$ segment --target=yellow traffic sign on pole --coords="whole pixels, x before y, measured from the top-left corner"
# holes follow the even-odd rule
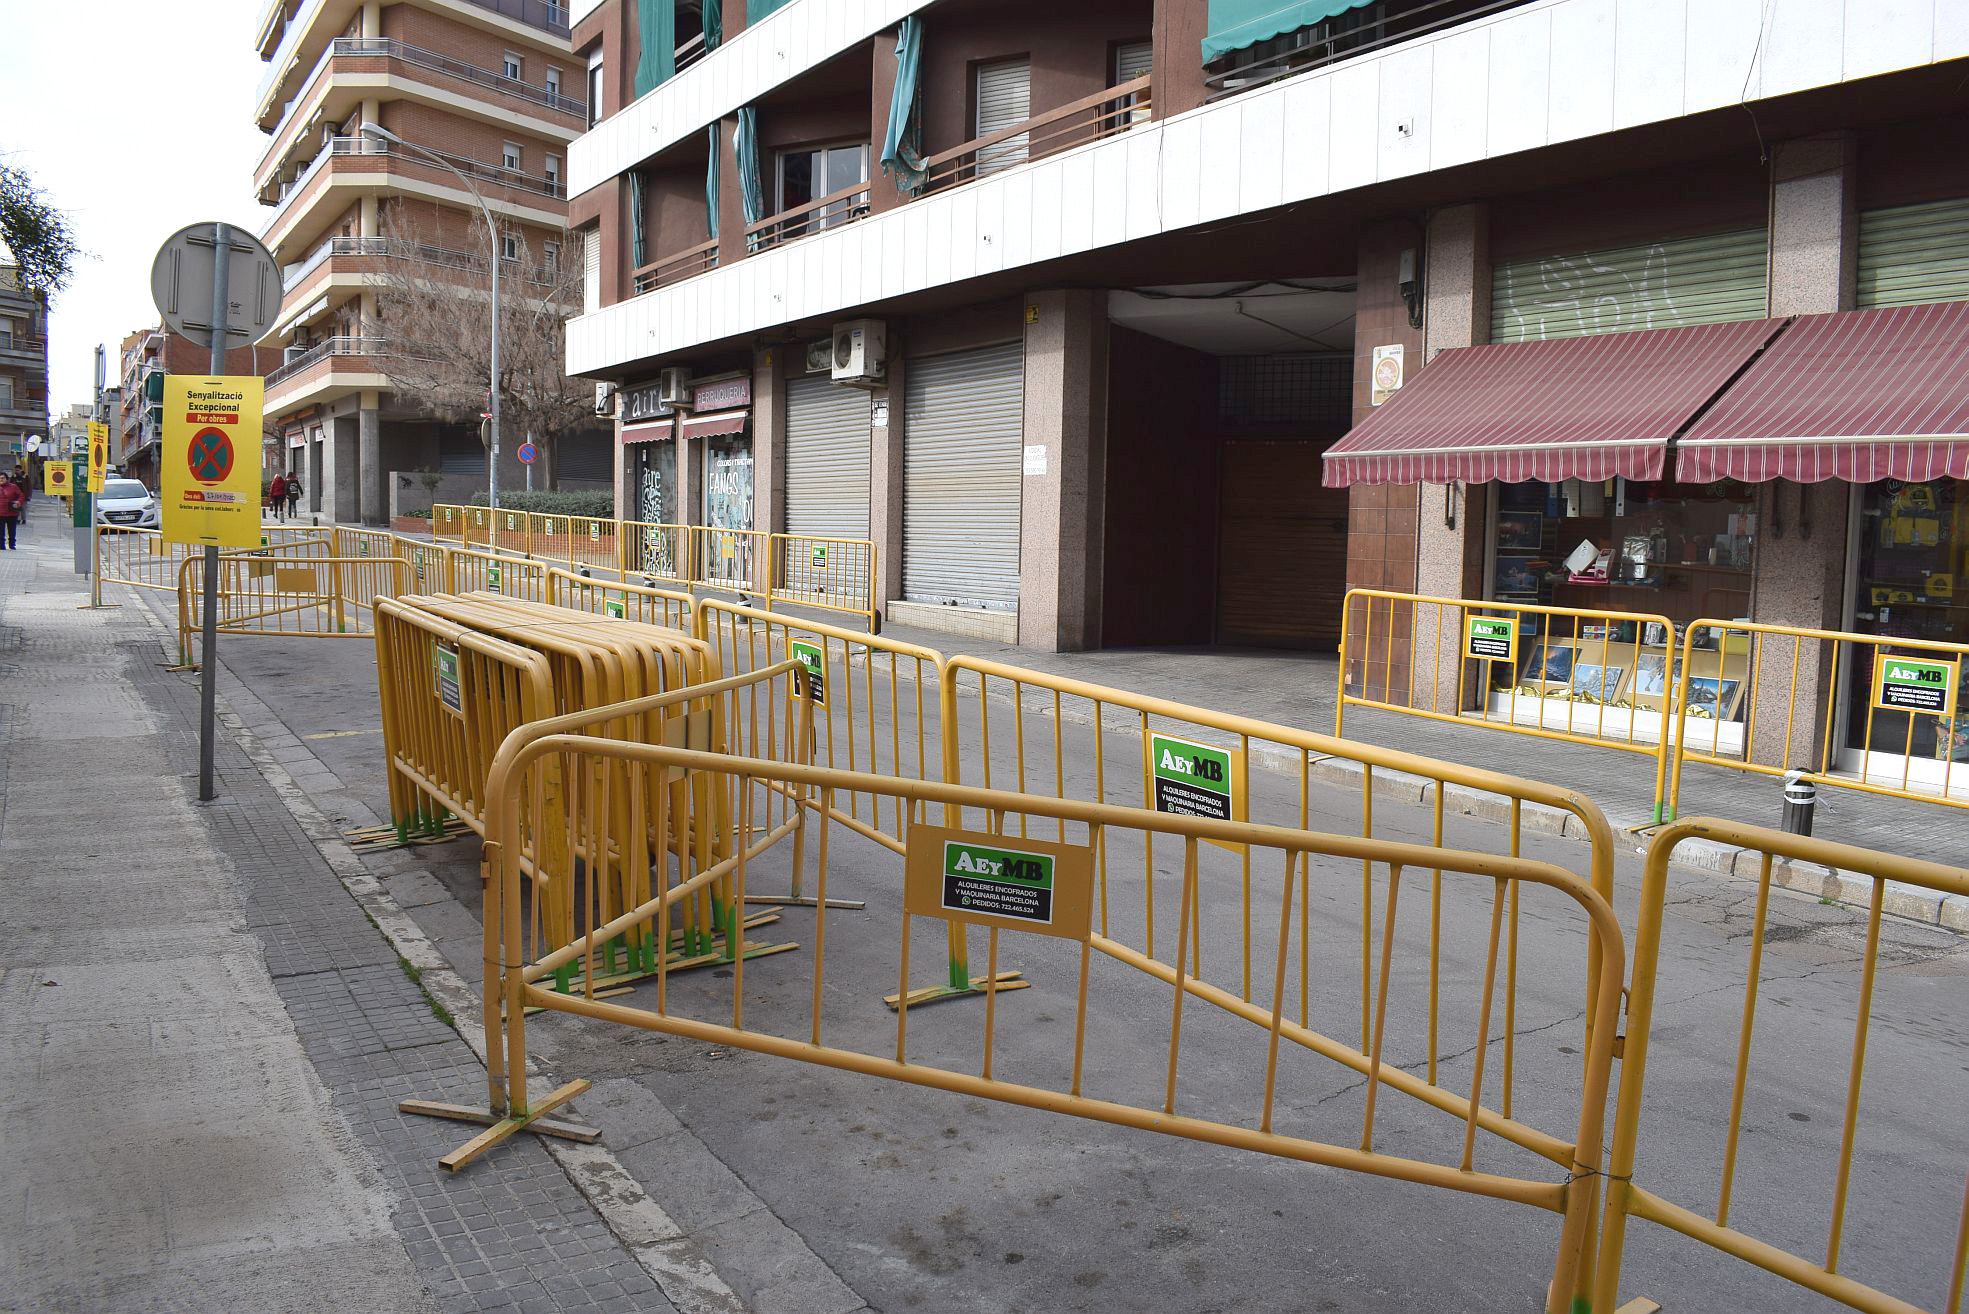
[[[210,376],[166,375],[160,465],[162,476],[162,537],[169,541],[225,547],[252,548],[260,546],[260,458],[264,380],[254,376]]]
[[[71,464],[65,460],[61,461],[50,460],[44,464],[44,485],[46,494],[66,498],[72,496],[71,477]]]
[[[87,479],[88,491],[93,494],[101,493],[109,456],[109,426],[100,422],[90,422],[88,426],[89,450],[89,461]]]

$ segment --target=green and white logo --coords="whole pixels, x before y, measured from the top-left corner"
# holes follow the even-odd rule
[[[812,564],[814,568],[824,570],[827,566],[827,546],[820,544],[815,544],[812,550]]]
[[[1946,716],[1951,713],[1957,680],[1957,667],[1955,663],[1890,655],[1877,658],[1874,702],[1876,707]]]
[[[453,712],[462,712],[462,694],[459,671],[459,657],[456,650],[441,644],[435,644],[433,648],[434,691],[441,704]]]
[[[604,598],[604,608],[607,615],[611,618],[620,619],[625,617],[625,601],[621,596]]]
[[[1157,733],[1150,737],[1150,771],[1155,811],[1222,820],[1233,820],[1234,772],[1229,752],[1200,743]]]
[[[497,593],[502,591],[502,566],[497,562],[488,564],[486,572],[486,590]]]
[[[945,841],[942,868],[942,907],[951,912],[992,916],[1046,925],[1052,924],[1055,862],[1051,855],[956,841]]]
[[[789,641],[789,657],[806,667],[808,678],[809,697],[818,706],[826,706],[825,677],[826,673],[825,658],[821,645],[810,641],[795,639]]]
[[[1470,616],[1466,622],[1466,655],[1469,659],[1515,661],[1515,622],[1509,618]]]
[[[601,537],[599,523],[591,521],[589,525],[589,535],[591,542],[599,542]]]

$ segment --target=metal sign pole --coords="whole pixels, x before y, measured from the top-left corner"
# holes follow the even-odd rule
[[[214,747],[216,680],[216,619],[219,577],[219,557],[217,545],[208,544],[204,547],[200,729],[199,800],[210,801],[216,797],[214,774]],[[209,373],[214,376],[224,375],[229,313],[230,234],[228,225],[222,222],[213,224],[214,263],[213,267]]]

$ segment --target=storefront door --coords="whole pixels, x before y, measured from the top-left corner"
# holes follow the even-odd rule
[[[676,504],[676,444],[673,439],[638,443],[635,447],[633,517],[648,526],[675,524]],[[676,561],[680,548],[675,531],[645,528],[642,532],[642,568],[655,575],[673,578],[677,576]]]
[[[1961,644],[1969,642],[1969,591],[1963,588],[1969,572],[1969,485],[1949,479],[1918,484],[1888,479],[1860,487],[1853,545],[1852,629],[1860,633]],[[1955,718],[1872,710],[1873,671],[1869,661],[1852,661],[1841,678],[1845,720],[1843,768],[1894,779],[1905,769],[1909,782],[1938,788],[1946,773],[1951,791],[1969,787],[1969,771],[1947,769],[1950,763],[1969,763],[1969,731],[1963,717],[1962,668],[1959,664]],[[1932,660],[1939,654],[1908,649],[1909,654]]]
[[[749,433],[712,436],[704,441],[704,524],[715,529],[747,531],[753,530],[753,456]],[[712,534],[701,567],[705,581],[735,585],[749,584],[753,579],[753,541],[749,534]]]

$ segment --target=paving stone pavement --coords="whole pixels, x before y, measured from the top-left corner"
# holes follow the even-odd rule
[[[234,1277],[202,1268],[166,1287],[108,1273],[50,1274],[77,1265],[76,1230],[0,1227],[16,1237],[1,1248],[0,1309],[395,1309],[553,1311],[674,1309],[653,1278],[540,1144],[525,1136],[464,1174],[445,1174],[436,1161],[468,1134],[461,1124],[399,1114],[396,1103],[406,1096],[482,1104],[485,1070],[461,1036],[446,1024],[266,779],[233,739],[222,732],[216,747],[219,799],[183,809],[183,825],[149,834],[150,816],[110,796],[73,820],[92,829],[91,852],[139,866],[162,846],[176,858],[225,872],[234,974],[270,984],[279,1006],[243,1020],[224,1016],[224,984],[206,983],[221,1016],[187,1020],[222,1030],[249,1022],[297,1040],[305,1058],[290,1075],[256,1069],[259,1082],[314,1088],[323,1104],[288,1099],[279,1113],[320,1122],[318,1136],[345,1156],[336,1171],[362,1184],[376,1216],[365,1233],[360,1216],[345,1226],[356,1251],[333,1256],[331,1280],[293,1264],[267,1276],[253,1220],[240,1219]],[[0,794],[0,845],[21,822],[11,811],[23,772],[85,797],[86,753],[66,763],[16,752],[10,734],[44,682],[55,685],[88,671],[90,705],[77,733],[118,730],[166,765],[159,786],[187,801],[195,791],[197,692],[195,677],[163,670],[157,633],[136,608],[78,614],[86,594],[69,570],[67,543],[49,510],[38,508],[39,551],[0,558],[0,649],[14,672],[0,709],[8,788]],[[26,987],[22,972],[46,959],[44,933],[0,914],[1,984],[10,998]],[[28,1082],[38,1065],[14,1063],[0,1078],[0,1108],[47,1095]],[[177,1178],[232,1166],[195,1155],[171,1160]],[[327,1185],[304,1178],[300,1200],[281,1195],[272,1207],[309,1218],[307,1194]],[[165,1230],[225,1229],[221,1222],[179,1217],[156,1225]],[[70,1164],[71,1174],[111,1173],[111,1165],[84,1154]],[[28,1224],[49,1210],[39,1193],[23,1205]],[[44,1026],[19,1044],[61,1045]],[[43,623],[56,609],[74,620],[52,630]],[[249,1104],[268,1095],[248,1085],[236,1093]],[[70,1243],[63,1253],[36,1253],[59,1237]],[[118,1189],[111,1176],[88,1187],[91,1194]],[[270,1279],[286,1293],[278,1300],[263,1295]],[[102,1044],[91,1036],[68,1050]]]

